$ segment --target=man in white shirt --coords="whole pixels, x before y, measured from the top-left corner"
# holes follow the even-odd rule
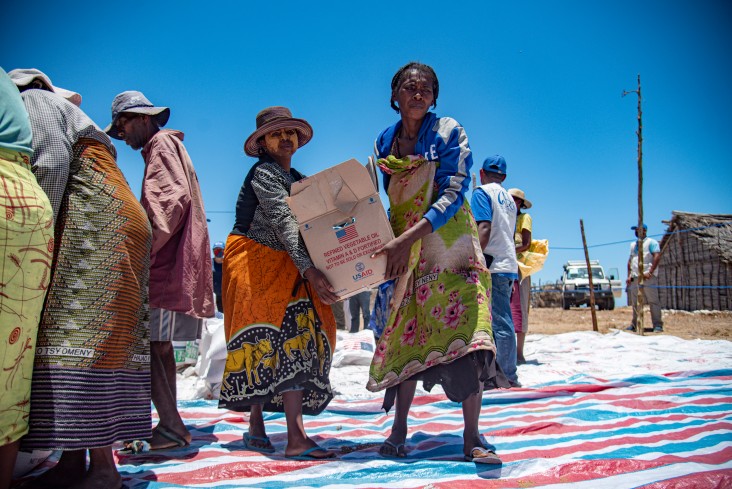
[[[644,302],[650,306],[652,323],[654,332],[663,332],[662,316],[657,286],[657,270],[661,255],[659,243],[654,239],[646,237],[647,225],[643,224],[642,229],[635,226],[631,228],[643,243],[643,275],[644,279],[642,291],[644,298]],[[626,329],[633,332],[636,328],[637,316],[636,306],[637,302],[639,270],[638,263],[638,241],[633,241],[630,248],[630,257],[628,263],[628,277],[626,281],[628,298],[633,309],[633,315],[631,325]]]
[[[513,387],[520,387],[517,374],[517,352],[516,339],[510,307],[510,300],[513,282],[518,279],[518,268],[515,250],[514,237],[516,217],[516,206],[512,198],[501,184],[506,178],[506,161],[501,155],[486,158],[480,171],[481,186],[474,190],[471,201],[471,208],[477,224],[480,243],[492,278],[491,306],[493,335],[497,350],[497,362]]]

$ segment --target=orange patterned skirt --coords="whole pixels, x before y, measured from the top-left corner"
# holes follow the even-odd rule
[[[300,275],[287,252],[274,250],[241,235],[230,235],[226,243],[223,270],[222,291],[224,303],[227,356],[219,403],[220,407],[240,411],[248,411],[253,404],[262,404],[265,411],[284,412],[282,393],[289,390],[303,390],[303,413],[313,415],[322,412],[333,397],[329,380],[329,374],[335,343],[335,320],[330,307],[323,304]]]

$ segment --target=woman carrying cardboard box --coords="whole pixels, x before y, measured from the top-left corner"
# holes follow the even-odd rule
[[[245,153],[258,159],[247,175],[237,200],[235,225],[225,245],[222,292],[224,302],[227,355],[219,406],[227,409],[250,412],[249,429],[243,436],[245,446],[251,450],[272,454],[276,450],[266,434],[262,411],[285,412],[287,427],[286,457],[303,460],[331,458],[336,454],[321,447],[305,433],[302,416],[320,414],[333,397],[329,380],[330,365],[335,345],[335,321],[329,305],[338,299],[326,277],[313,265],[298,230],[298,224],[285,200],[293,183],[304,177],[291,166],[292,155],[312,138],[312,128],[305,120],[294,118],[286,107],[268,107],[256,116],[256,128],[244,145]]]

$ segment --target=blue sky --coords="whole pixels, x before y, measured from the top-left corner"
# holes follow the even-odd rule
[[[256,2],[35,2],[31,8],[14,1],[3,7],[7,27],[0,32],[0,66],[6,69],[35,67],[45,72],[56,85],[82,93],[84,111],[103,128],[110,120],[110,102],[119,91],[142,90],[154,104],[172,107],[168,126],[186,132],[185,142],[198,173],[209,218],[211,241],[224,240],[232,227],[236,197],[253,160],[243,153],[242,144],[254,128],[255,113],[269,105],[285,105],[314,126],[314,139],[294,156],[293,165],[308,175],[353,157],[365,162],[378,132],[398,119],[389,106],[391,77],[402,64],[415,59],[433,66],[441,84],[436,114],[452,116],[464,125],[474,154],[475,173],[486,156],[501,153],[508,161],[507,187],[520,186],[533,203],[534,238],[549,238],[551,252],[544,269],[534,277],[544,282],[556,280],[566,259],[582,259],[579,219],[583,218],[588,244],[621,243],[590,248],[590,256],[625,276],[631,227],[637,220],[637,97],[621,97],[622,90],[634,90],[641,74],[643,101],[644,212],[650,235],[662,234],[673,210],[707,213],[732,213],[732,62],[732,9],[728,1],[492,1],[455,2]],[[138,196],[143,168],[141,155],[118,143],[118,163]]]

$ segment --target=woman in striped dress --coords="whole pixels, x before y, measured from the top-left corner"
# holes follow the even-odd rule
[[[30,429],[22,444],[26,448],[63,450],[59,463],[40,477],[37,484],[55,486],[74,485],[112,489],[123,486],[110,448],[115,441],[151,437],[151,430],[147,285],[148,281],[151,232],[147,217],[115,162],[116,152],[109,138],[74,104],[59,95],[47,76],[37,70],[15,70],[8,73],[20,90],[33,128],[33,171],[55,210],[55,231],[52,276],[39,328],[31,392]],[[88,469],[86,463],[87,450],[91,460]],[[78,94],[70,100],[81,103]]]

